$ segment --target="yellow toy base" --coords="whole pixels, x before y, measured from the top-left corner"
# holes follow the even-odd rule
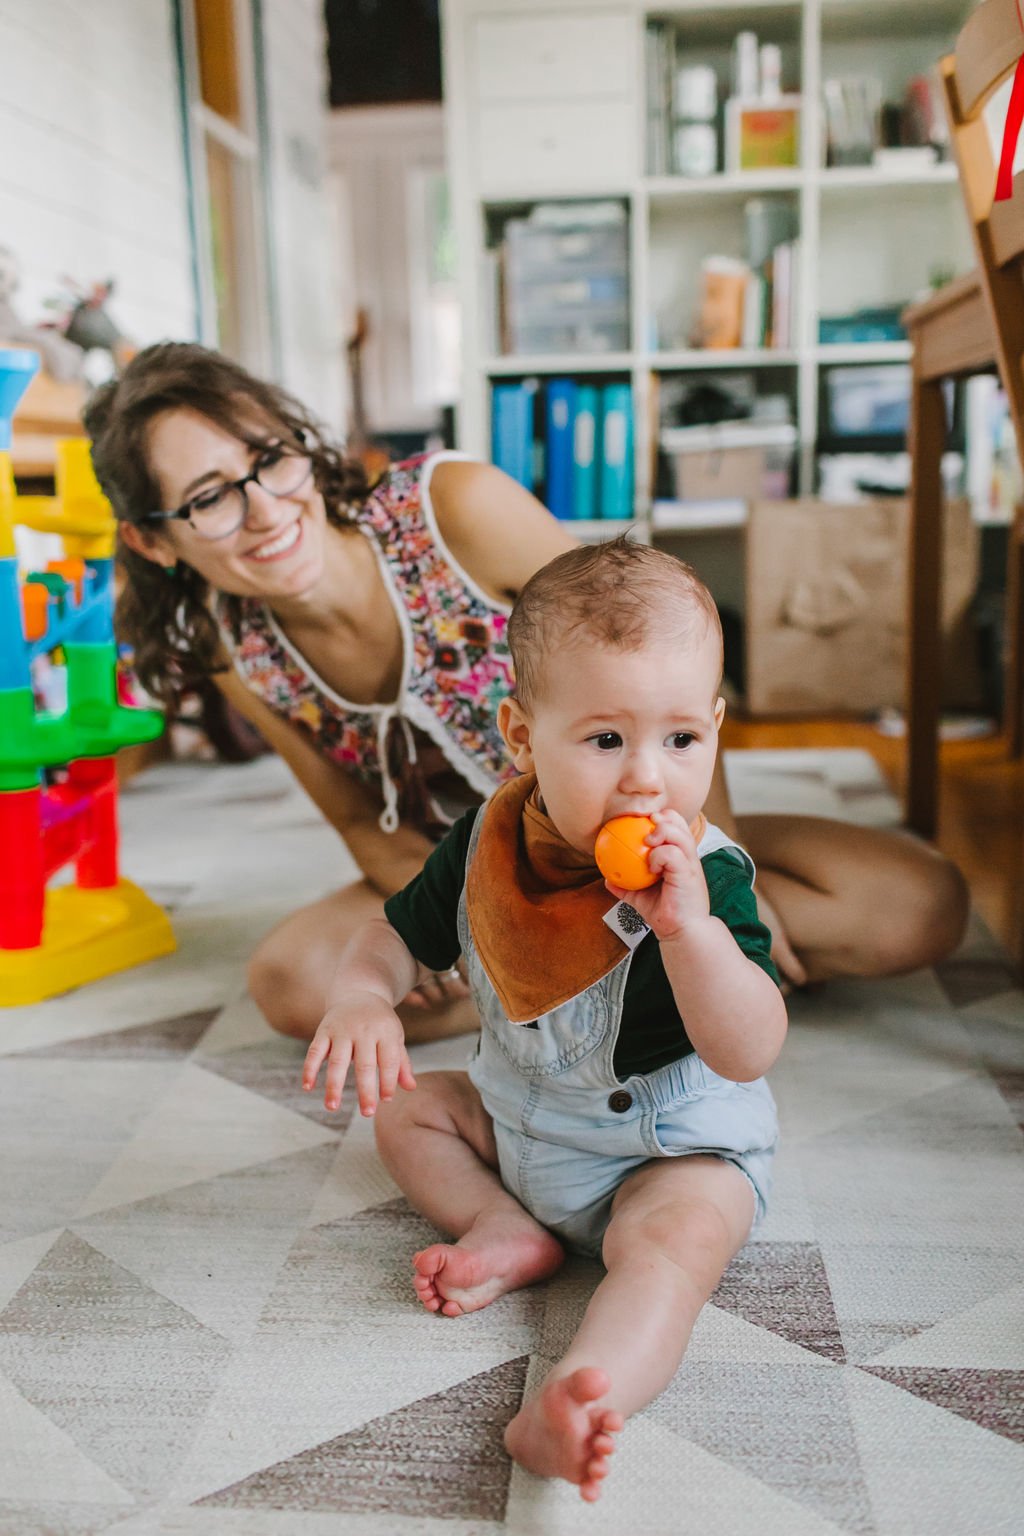
[[[167,915],[136,885],[123,879],[114,889],[82,890],[71,884],[47,891],[42,944],[31,950],[0,950],[0,1006],[15,1006],[36,1003],[102,977],[173,952],[177,946]]]

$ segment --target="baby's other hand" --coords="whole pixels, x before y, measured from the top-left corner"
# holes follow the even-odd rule
[[[404,1038],[402,1026],[394,1010],[375,992],[355,992],[343,1003],[330,1008],[321,1022],[308,1049],[303,1068],[302,1083],[305,1091],[311,1091],[315,1085],[321,1066],[327,1060],[324,1104],[328,1110],[338,1110],[350,1064],[353,1068],[360,1111],[365,1117],[374,1115],[379,1100],[385,1102],[393,1098],[398,1086],[411,1091],[416,1085]]]

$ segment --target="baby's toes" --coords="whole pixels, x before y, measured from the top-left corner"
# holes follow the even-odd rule
[[[615,1410],[606,1410],[601,1414],[598,1424],[594,1427],[599,1431],[610,1435],[622,1430],[625,1421],[622,1413]]]
[[[593,1453],[598,1456],[609,1456],[615,1449],[615,1442],[610,1435],[603,1433],[599,1433],[594,1436],[591,1449]]]

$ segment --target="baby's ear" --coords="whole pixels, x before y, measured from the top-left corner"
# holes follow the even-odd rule
[[[716,730],[720,729],[723,721],[726,710],[726,702],[725,698],[720,696],[716,701],[714,708],[714,715]]]
[[[498,708],[497,723],[515,766],[522,772],[533,771],[532,738],[532,724],[518,699],[513,696],[502,700]]]

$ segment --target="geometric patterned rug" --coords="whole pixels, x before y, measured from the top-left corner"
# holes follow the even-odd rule
[[[234,1536],[483,1536],[487,1533],[676,1536],[801,1536],[845,1532],[899,1536],[992,1536],[1022,1529],[1024,1459],[1024,998],[1000,949],[976,921],[961,952],[938,969],[887,982],[840,982],[790,999],[791,1034],[772,1076],[783,1133],[770,1215],[725,1276],[669,1389],[626,1427],[601,1501],[585,1508],[572,1487],[531,1478],[506,1459],[500,1434],[525,1393],[568,1344],[600,1269],[574,1259],[549,1282],[454,1321],[425,1313],[412,1291],[410,1255],[434,1236],[377,1163],[370,1125],[354,1113],[351,1092],[336,1116],[297,1087],[303,1047],[270,1034],[244,993],[244,957],[276,917],[347,879],[351,860],[274,759],[243,766],[164,765],[131,784],[122,799],[124,869],[173,910],[178,954],[33,1008],[0,1010],[0,1531],[5,1536]],[[875,824],[894,821],[896,808],[864,752],[743,752],[728,763],[738,809],[815,811]],[[467,1042],[414,1048],[415,1068],[461,1065]]]

